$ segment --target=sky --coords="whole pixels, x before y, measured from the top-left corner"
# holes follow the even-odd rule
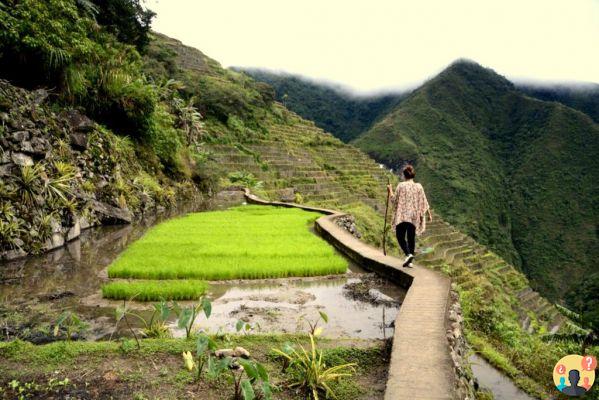
[[[456,59],[469,58],[515,81],[599,82],[599,0],[361,0],[220,0],[212,1],[190,0],[146,0],[146,5],[157,13],[152,28],[199,49],[225,66],[256,67],[302,75],[316,80],[340,84],[357,93],[368,93],[412,88],[435,75]]]

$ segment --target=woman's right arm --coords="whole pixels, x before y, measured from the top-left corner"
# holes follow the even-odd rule
[[[387,186],[389,197],[392,203],[395,202],[395,198],[396,199],[399,192],[399,184],[397,187],[394,193],[392,186],[389,183]]]

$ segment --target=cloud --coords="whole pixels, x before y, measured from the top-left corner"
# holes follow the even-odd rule
[[[338,82],[357,91],[374,91],[409,88],[433,76],[457,58],[470,58],[512,79],[522,79],[599,82],[599,0],[502,0],[498,1],[474,0],[433,1],[375,0],[352,2],[337,0],[220,0],[216,2],[203,2],[191,0],[149,0],[147,5],[158,13],[153,28],[199,49],[227,66],[260,67],[308,76],[314,79]]]

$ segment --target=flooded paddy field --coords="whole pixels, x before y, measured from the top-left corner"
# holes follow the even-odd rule
[[[36,343],[46,343],[56,339],[51,334],[52,326],[63,311],[69,310],[77,314],[89,327],[80,334],[82,339],[101,340],[128,334],[123,326],[115,330],[115,309],[124,302],[102,298],[100,287],[108,281],[106,269],[126,247],[143,236],[147,229],[172,215],[165,215],[161,217],[147,218],[141,224],[98,227],[87,230],[76,240],[64,247],[40,256],[26,258],[3,264],[0,269],[0,334],[3,341],[18,338]],[[308,322],[318,317],[320,310],[328,315],[329,321],[324,327],[323,336],[369,339],[383,339],[393,335],[393,322],[405,293],[402,289],[373,275],[350,263],[347,273],[321,277],[220,281],[209,282],[207,296],[212,302],[212,315],[208,320],[203,316],[196,321],[196,328],[209,332],[235,332],[237,322],[241,320],[252,325],[252,333],[297,333],[306,332]],[[148,320],[151,316],[152,303],[131,301],[127,306]],[[169,325],[173,337],[184,335],[184,330],[178,329],[172,315]],[[218,205],[209,205],[206,210],[219,209]],[[193,303],[184,301],[179,304],[183,306]]]

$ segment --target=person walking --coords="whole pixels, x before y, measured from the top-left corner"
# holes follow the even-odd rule
[[[390,184],[387,187],[393,206],[394,213],[392,225],[395,229],[397,239],[402,250],[406,256],[403,265],[405,267],[413,267],[412,263],[414,259],[415,245],[415,236],[423,233],[426,228],[426,222],[425,217],[428,213],[429,221],[432,222],[432,216],[424,190],[421,184],[413,181],[416,174],[413,165],[406,165],[403,170],[404,181],[399,183],[395,192]]]

